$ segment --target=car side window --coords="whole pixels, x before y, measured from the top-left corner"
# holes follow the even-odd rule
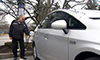
[[[68,20],[69,15],[67,13],[60,11],[59,11],[52,13],[50,16],[50,20],[48,24],[48,28],[51,28],[51,24],[55,21],[60,20]]]
[[[71,16],[70,16],[69,20],[68,24],[69,22],[69,27],[67,28],[72,29],[86,29],[86,26],[80,22],[80,21],[75,18]]]
[[[67,23],[67,28],[70,29],[86,29],[86,26],[83,24],[78,20],[72,16],[64,12],[60,11],[56,11],[56,12],[50,14],[44,18],[44,19],[40,24],[40,28],[51,28],[51,24],[55,21],[60,20],[65,20]]]
[[[43,19],[41,23],[40,24],[40,28],[46,28],[47,26],[47,25],[49,18],[47,15],[44,19],[44,21]]]

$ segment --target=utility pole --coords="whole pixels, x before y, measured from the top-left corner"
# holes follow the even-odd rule
[[[24,12],[25,0],[17,0],[18,4],[18,16],[22,14],[23,16],[24,14]]]

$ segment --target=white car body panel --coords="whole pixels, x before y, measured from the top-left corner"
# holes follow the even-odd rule
[[[100,54],[99,52],[100,52],[100,38],[95,36],[100,36],[100,32],[98,32],[94,30],[94,31],[90,31],[90,30],[85,31],[83,30],[83,31],[80,31],[80,30],[78,31],[77,30],[72,30],[69,32],[71,34],[69,35],[69,41],[75,41],[76,42],[76,44],[71,44],[69,45],[69,60],[74,60],[77,55],[82,52],[85,52],[85,51],[91,51],[91,52],[95,52],[96,54]],[[94,31],[95,31],[95,32]],[[99,33],[99,34],[98,33]],[[95,37],[96,37],[96,38]]]
[[[67,41],[67,38],[63,31],[60,30],[54,30],[54,29],[52,29],[50,30],[50,29],[39,29],[39,32],[38,33],[39,33],[39,35],[41,35],[41,36],[39,36],[39,39],[37,39],[38,42],[37,42],[37,44],[40,42],[41,42],[39,45],[39,46],[37,45],[37,47],[39,47],[37,48],[38,49],[38,51],[40,50],[40,52],[38,52],[40,56],[45,57],[45,58],[43,58],[44,60],[59,60],[59,59],[62,60],[62,58],[64,58],[65,60],[68,59],[68,49],[67,48],[68,48],[68,41]],[[55,34],[55,33],[58,33],[58,34]],[[55,43],[55,42],[58,42],[58,43]],[[63,47],[63,46],[66,46],[66,47]],[[41,48],[41,49],[38,49],[38,48]],[[41,39],[40,41],[39,39]],[[45,41],[43,41],[44,39]],[[41,49],[43,49],[42,51]],[[62,51],[61,53],[60,51]],[[62,56],[62,54],[64,55]],[[64,37],[62,38],[62,37]],[[45,50],[47,50],[45,51]],[[50,51],[48,52],[48,51]],[[43,52],[45,52],[43,53]],[[61,58],[61,57],[63,57]],[[42,47],[42,48],[41,47]],[[57,49],[56,49],[57,48]]]
[[[36,33],[34,37],[34,41],[36,42],[37,53],[38,57],[42,60],[74,60],[77,55],[83,52],[88,51],[95,53],[99,55],[100,55],[100,19],[95,20],[91,19],[94,18],[98,18],[98,17],[100,18],[100,13],[99,11],[91,10],[92,11],[86,10],[82,10],[84,11],[80,10],[75,11],[73,10],[68,10],[60,9],[55,11],[62,11],[68,13],[76,18],[83,23],[86,27],[86,29],[84,30],[70,30],[70,28],[68,34],[64,34],[63,30],[57,29],[38,29],[37,28]]]

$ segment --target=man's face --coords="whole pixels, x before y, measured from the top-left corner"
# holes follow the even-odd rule
[[[25,16],[23,16],[19,18],[19,21],[22,22],[25,20]]]

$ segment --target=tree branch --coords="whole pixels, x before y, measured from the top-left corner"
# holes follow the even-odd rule
[[[7,12],[1,9],[0,10],[0,11],[5,12],[3,13],[9,14],[16,19],[16,17],[14,15],[10,14],[9,10],[8,12]]]
[[[24,7],[24,9],[29,15],[32,20],[34,20],[35,23],[38,24],[36,20],[32,17],[28,10]]]
[[[11,9],[9,10],[12,10],[14,15],[17,16],[12,8],[4,2],[1,3],[3,3],[9,8]]]

